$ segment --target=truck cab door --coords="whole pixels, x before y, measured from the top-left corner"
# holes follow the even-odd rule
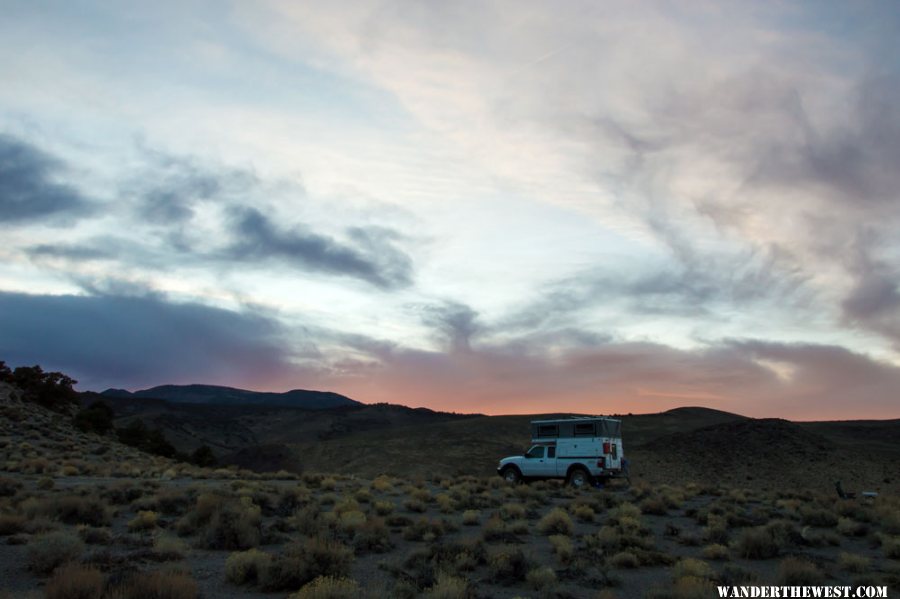
[[[522,465],[526,468],[523,472],[524,476],[543,477],[556,476],[556,471],[555,446],[542,446],[538,445],[531,448],[526,454],[526,459]]]

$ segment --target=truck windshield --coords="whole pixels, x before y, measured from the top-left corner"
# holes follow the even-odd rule
[[[525,454],[527,458],[544,458],[544,446],[534,446]]]

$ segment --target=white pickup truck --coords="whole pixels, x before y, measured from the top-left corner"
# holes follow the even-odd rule
[[[531,421],[532,446],[524,455],[506,457],[501,460],[497,469],[500,476],[512,483],[537,479],[562,478],[575,487],[590,485],[596,480],[603,480],[628,474],[623,472],[624,460],[620,420],[602,417],[580,417],[564,419]]]

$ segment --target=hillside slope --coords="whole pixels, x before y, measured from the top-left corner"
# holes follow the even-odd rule
[[[216,405],[264,406],[267,407],[291,407],[312,410],[330,409],[357,405],[361,403],[344,396],[333,392],[297,389],[281,393],[252,391],[221,386],[193,384],[194,385],[164,385],[134,392],[118,389],[108,389],[100,394],[108,398],[131,398],[164,400],[174,403]]]

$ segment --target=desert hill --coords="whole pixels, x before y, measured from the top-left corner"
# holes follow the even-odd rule
[[[164,385],[134,392],[120,389],[108,389],[100,394],[110,398],[158,399],[174,403],[216,405],[260,406],[271,407],[293,407],[311,410],[316,410],[361,405],[361,403],[334,392],[297,389],[281,393],[252,391],[221,386],[193,384],[191,385]]]
[[[452,414],[385,404],[368,405],[359,403],[328,409],[311,410],[277,405],[191,403],[114,394],[102,396],[114,408],[117,427],[138,419],[153,427],[159,427],[176,448],[187,453],[202,445],[210,446],[222,464],[232,464],[262,472],[275,470],[337,472],[372,477],[382,474],[419,477],[438,475],[493,475],[499,458],[523,452],[529,442],[529,420],[565,416],[559,414],[493,416]],[[776,419],[756,419],[703,407],[684,407],[656,414],[622,415],[625,451],[635,478],[653,483],[682,484],[686,482],[772,487],[787,484],[829,489],[838,478],[849,488],[889,489],[899,486],[900,470],[900,421],[792,422]]]

